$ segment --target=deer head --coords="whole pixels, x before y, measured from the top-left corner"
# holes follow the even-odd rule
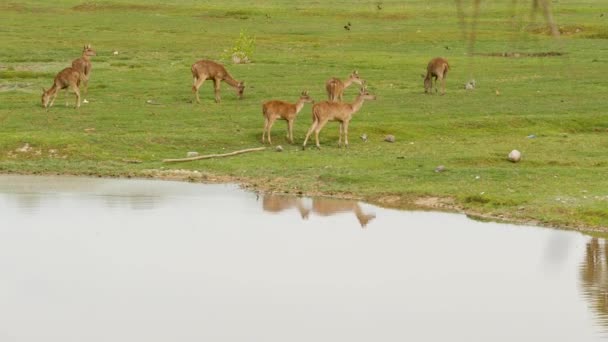
[[[308,91],[306,89],[304,92],[303,90],[300,96],[300,100],[306,103],[312,103],[313,101],[313,100],[309,95]]]
[[[84,45],[83,50],[83,56],[96,56],[96,52],[93,48],[92,50],[91,44],[86,44],[88,45]]]
[[[50,95],[44,88],[42,88],[43,92],[42,93],[41,101],[42,105],[44,108],[48,108],[48,106],[50,99],[51,96]]]
[[[360,88],[359,98],[360,97],[361,97],[365,100],[376,100],[376,96],[368,92],[366,86],[364,86]]]
[[[360,77],[357,70],[354,70],[349,77],[349,79],[353,82],[357,83],[361,85],[364,83],[364,80],[360,78]]]
[[[245,87],[245,83],[242,81],[238,83],[236,88],[237,90],[237,95],[239,99],[242,99],[243,97]]]

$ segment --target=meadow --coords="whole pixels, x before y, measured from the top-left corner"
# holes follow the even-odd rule
[[[198,181],[235,181],[255,189],[304,195],[327,195],[359,198],[388,207],[461,210],[478,217],[594,231],[608,231],[608,113],[606,104],[608,59],[608,3],[588,0],[553,2],[553,15],[563,35],[557,39],[550,36],[541,13],[532,19],[528,1],[485,1],[480,8],[474,50],[468,49],[472,8],[465,0],[465,27],[461,25],[453,0],[375,1],[193,1],[40,1],[26,0],[0,3],[0,173],[59,174],[169,178],[173,176]],[[304,89],[316,101],[326,100],[325,81],[332,76],[343,78],[356,69],[378,100],[366,102],[349,125],[350,148],[338,148],[338,125],[330,122],[320,134],[322,149],[300,148],[311,121],[311,106],[307,103],[295,123],[295,145],[287,142],[285,122],[279,121],[273,126],[273,143],[284,147],[231,157],[172,164],[161,163],[163,159],[185,157],[188,151],[210,154],[262,146],[262,102],[272,99],[295,101]],[[64,106],[65,94],[60,94],[54,106],[47,111],[40,104],[41,87],[50,88],[54,75],[78,57],[87,42],[96,50],[86,103],[79,110]],[[222,62],[234,78],[246,82],[244,98],[237,101],[235,90],[222,83],[222,103],[214,103],[212,82],[208,81],[200,88],[201,104],[193,102],[190,66],[201,58]],[[450,61],[446,96],[425,95],[421,76],[430,58],[442,55]],[[255,50],[249,64],[233,64],[226,55],[242,31],[255,37]],[[521,163],[510,163],[505,157],[514,148],[524,153]],[[358,93],[357,86],[346,89],[344,100],[350,103]],[[475,78],[476,90],[466,91],[463,84]],[[383,141],[387,134],[396,136],[394,144]],[[438,165],[446,167],[444,172],[434,172]],[[358,137],[367,134],[367,143]]]

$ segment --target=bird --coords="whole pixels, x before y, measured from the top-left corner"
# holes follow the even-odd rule
[[[380,10],[382,9],[382,4],[380,3],[377,4],[377,9]]]
[[[350,27],[346,25],[344,27],[345,30],[350,30]]]

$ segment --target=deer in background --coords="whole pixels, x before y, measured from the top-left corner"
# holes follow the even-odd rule
[[[335,102],[342,101],[343,94],[345,89],[353,83],[357,83],[361,86],[364,82],[364,80],[360,78],[358,73],[355,69],[344,82],[339,79],[334,77],[330,79],[326,82],[326,88],[328,96],[329,101]]]
[[[96,55],[96,51],[92,49],[91,44],[86,44],[83,48],[82,56],[79,58],[72,61],[72,68],[76,70],[80,73],[81,77],[81,81],[83,88],[84,96],[86,96],[88,92],[88,83],[90,76],[92,68],[91,57]],[[87,102],[85,97],[84,103]]]
[[[362,228],[365,228],[368,223],[376,217],[375,214],[365,214],[357,201],[318,197],[313,200],[312,211],[321,216],[328,216],[340,213],[344,213],[353,212],[357,218]]]
[[[432,93],[433,84],[432,83],[432,77],[435,81],[435,90],[437,93],[437,81],[441,81],[442,85],[442,91],[441,95],[445,94],[446,77],[449,70],[449,65],[447,60],[440,57],[438,57],[433,59],[428,63],[427,68],[427,73],[424,79],[424,83],[425,93]]]
[[[220,94],[220,84],[222,80],[236,89],[238,98],[242,99],[245,87],[244,82],[235,80],[226,70],[222,65],[212,61],[206,60],[200,60],[193,64],[191,68],[193,79],[193,83],[192,90],[195,94],[197,103],[200,103],[199,93],[199,89],[206,79],[212,79],[214,83],[215,95],[215,102],[218,103],[221,101]]]
[[[80,94],[79,89],[81,78],[81,73],[72,67],[68,67],[59,72],[54,79],[53,86],[46,91],[43,87],[42,100],[42,106],[47,109],[52,106],[54,102],[57,95],[61,89],[66,89],[66,95],[69,87],[75,94],[77,99],[76,108],[80,108]],[[66,106],[67,104],[67,97],[66,99]]]
[[[278,119],[286,120],[288,127],[288,133],[287,137],[293,145],[293,125],[297,115],[301,110],[305,103],[313,103],[313,99],[309,96],[308,91],[303,91],[295,104],[277,100],[272,100],[264,103],[262,108],[264,119],[264,127],[262,139],[263,144],[267,135],[268,144],[272,144],[271,139],[271,129],[275,121]]]
[[[314,104],[312,109],[313,117],[313,122],[306,136],[302,147],[305,148],[308,139],[312,132],[315,131],[315,137],[316,147],[320,149],[319,138],[319,133],[328,121],[338,121],[340,124],[340,135],[338,144],[342,147],[342,136],[344,135],[345,146],[348,147],[348,125],[354,113],[360,110],[365,100],[375,100],[376,96],[369,93],[364,86],[362,87],[358,96],[352,104],[346,103],[325,101]]]

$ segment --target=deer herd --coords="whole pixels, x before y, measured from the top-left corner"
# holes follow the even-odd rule
[[[348,126],[354,114],[359,111],[366,100],[375,100],[376,96],[367,91],[365,83],[357,71],[353,71],[344,81],[338,78],[332,77],[325,84],[328,100],[315,103],[307,91],[303,91],[295,104],[279,100],[271,100],[263,103],[262,108],[264,123],[262,142],[272,144],[271,131],[274,122],[279,119],[287,122],[287,138],[293,145],[293,127],[297,115],[303,108],[306,103],[313,103],[312,110],[312,123],[304,139],[303,147],[305,147],[310,136],[314,131],[316,148],[320,148],[319,139],[319,134],[323,127],[330,121],[339,121],[339,138],[338,145],[348,147]],[[48,90],[42,89],[42,106],[47,109],[52,106],[60,90],[71,90],[76,96],[76,108],[80,108],[81,102],[80,86],[83,86],[83,92],[86,97],[92,67],[91,58],[97,54],[88,43],[83,49],[81,57],[74,60],[71,66],[60,71],[54,79],[53,84]],[[200,60],[192,65],[191,70],[193,81],[192,89],[197,103],[200,103],[199,90],[206,79],[213,80],[214,86],[215,102],[220,103],[220,88],[222,80],[235,89],[240,100],[243,96],[245,86],[244,82],[234,79],[221,64],[208,60]],[[441,82],[442,90],[440,95],[445,95],[445,84],[447,74],[450,68],[446,59],[438,57],[431,60],[427,66],[427,74],[423,75],[425,93],[432,93],[434,78],[435,84],[435,92],[438,92],[437,82]],[[342,101],[345,90],[354,83],[360,85],[359,93],[352,103],[347,103]],[[83,102],[88,103],[85,98]]]

